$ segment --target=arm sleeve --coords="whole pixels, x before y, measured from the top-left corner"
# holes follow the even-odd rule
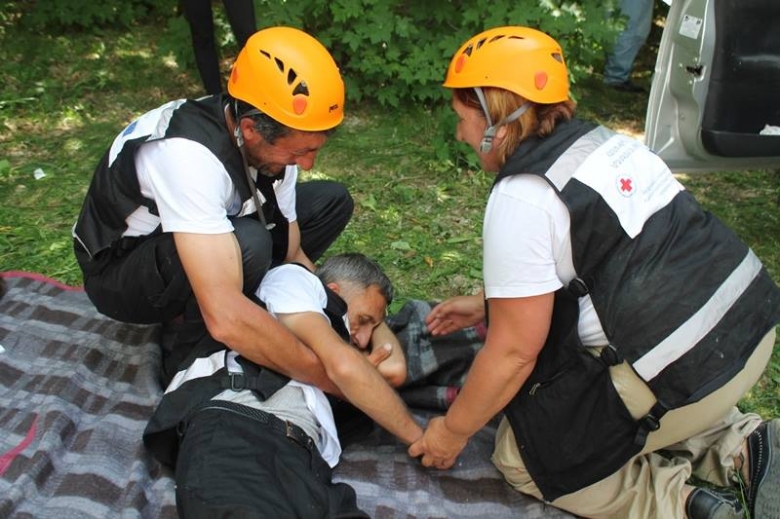
[[[269,312],[274,316],[281,314],[289,314],[305,312],[315,312],[324,315],[323,309],[327,304],[327,296],[321,282],[316,276],[300,266],[289,264],[277,267],[269,271],[264,277],[257,292],[257,297],[265,303]]]
[[[568,212],[564,215],[550,213],[551,206],[558,212],[567,210],[554,204],[563,205],[544,180],[526,175],[506,179],[495,187],[489,199],[485,214],[483,234],[485,295],[489,298],[507,298],[535,296],[555,291],[562,286],[556,267],[556,249],[561,242],[555,220],[564,217],[568,226]]]

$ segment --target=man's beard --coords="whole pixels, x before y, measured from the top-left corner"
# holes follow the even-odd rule
[[[275,177],[279,175],[285,171],[286,167],[284,166],[278,167],[273,165],[267,164],[261,164],[256,168],[258,173],[264,176],[271,177]]]

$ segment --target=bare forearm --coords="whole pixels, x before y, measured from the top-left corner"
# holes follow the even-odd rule
[[[489,299],[491,322],[485,344],[475,358],[463,388],[448,412],[445,421],[447,428],[456,434],[471,436],[507,405],[531,374],[549,331],[554,295],[550,293],[525,298]]]
[[[296,263],[301,264],[308,268],[311,272],[315,271],[316,267],[300,246],[301,239],[300,236],[300,230],[297,221],[290,222],[288,237],[288,252],[285,261],[288,263]]]
[[[410,414],[406,406],[397,394],[374,368],[357,353],[347,360],[343,358],[339,361],[339,367],[329,372],[347,399],[354,405],[364,412],[382,427],[405,443],[410,444],[422,435],[422,430]]]
[[[491,350],[487,343],[475,358],[464,385],[455,401],[448,411],[445,420],[447,426],[452,432],[470,437],[474,434],[503,409],[516,394],[532,371],[535,363],[504,352]]]

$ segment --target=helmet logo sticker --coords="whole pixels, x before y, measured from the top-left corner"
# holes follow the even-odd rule
[[[543,71],[540,71],[535,74],[534,78],[535,86],[538,90],[542,90],[546,86],[548,81],[548,77],[547,73]]]
[[[465,55],[461,55],[458,59],[455,66],[455,71],[456,73],[460,73],[464,67],[465,65]]]
[[[307,105],[307,100],[305,96],[300,94],[294,96],[292,101],[293,109],[296,115],[302,115],[306,109]]]

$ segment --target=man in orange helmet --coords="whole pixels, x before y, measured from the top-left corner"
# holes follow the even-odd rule
[[[228,85],[228,93],[195,100],[175,100],[148,112],[128,125],[115,139],[98,166],[73,232],[75,255],[82,270],[87,294],[100,312],[123,322],[163,324],[163,377],[165,384],[191,346],[207,334],[250,360],[301,381],[333,389],[318,359],[251,298],[269,267],[286,262],[297,262],[313,270],[315,262],[348,224],[354,204],[345,186],[324,180],[296,184],[299,169],[309,170],[332,130],[343,120],[344,84],[332,55],[314,38],[295,28],[275,27],[255,32],[237,57]]]

